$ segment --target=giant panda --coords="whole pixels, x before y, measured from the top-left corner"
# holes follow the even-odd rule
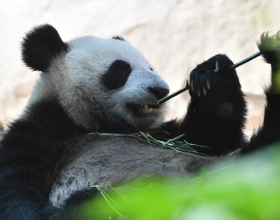
[[[218,159],[207,157],[198,157],[152,146],[133,137],[111,136],[97,136],[92,133],[105,133],[132,134],[140,131],[152,133],[158,139],[163,138],[165,133],[169,132],[170,138],[185,134],[183,138],[189,142],[210,147],[205,153],[212,155],[223,155],[243,146],[246,152],[252,151],[261,145],[277,140],[279,136],[271,136],[262,142],[256,140],[254,146],[244,143],[243,130],[246,113],[246,104],[236,72],[232,70],[226,74],[220,74],[234,63],[225,55],[219,54],[200,64],[191,72],[190,79],[191,87],[190,91],[191,97],[187,113],[183,119],[164,122],[167,105],[157,105],[158,100],[166,96],[169,91],[168,85],[152,67],[142,53],[122,38],[102,39],[91,36],[82,37],[66,42],[62,41],[56,29],[50,25],[46,24],[34,28],[27,33],[22,43],[22,58],[25,64],[33,70],[41,72],[28,103],[22,115],[9,125],[8,129],[4,132],[0,150],[0,219],[7,220],[24,219],[67,219],[64,211],[84,202],[97,193],[90,186],[99,185],[108,188],[118,183],[138,177],[147,177],[164,176],[172,178],[181,177],[199,169],[204,165],[215,163]],[[271,64],[273,74],[279,70],[279,61],[275,58],[280,53],[275,47],[267,49],[266,44],[275,45],[280,37],[278,32],[275,38],[263,34],[259,46],[267,62]],[[269,99],[263,133],[269,133],[269,113],[274,117],[273,109],[280,96]],[[274,92],[268,89],[267,96]]]

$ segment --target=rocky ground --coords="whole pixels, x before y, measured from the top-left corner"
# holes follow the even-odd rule
[[[199,63],[218,53],[226,53],[235,63],[257,52],[256,41],[264,30],[270,30],[272,34],[280,28],[280,0],[217,0],[213,1],[203,0],[108,0],[104,1],[96,0],[79,0],[66,1],[45,0],[37,1],[32,0],[20,1],[1,1],[0,14],[1,29],[0,34],[1,61],[0,70],[0,128],[5,125],[20,114],[26,103],[36,79],[39,73],[30,71],[22,64],[20,56],[20,43],[24,33],[34,26],[40,24],[49,23],[56,27],[65,41],[84,35],[93,35],[106,38],[116,35],[120,35],[142,51],[155,68],[169,84],[172,92],[183,87],[192,69]],[[247,133],[251,133],[253,128],[258,127],[262,121],[264,105],[263,88],[269,84],[269,66],[263,62],[260,57],[237,69],[239,74],[243,90],[246,94],[248,100],[250,112],[248,116]],[[187,92],[172,100],[169,118],[181,116],[185,111],[186,101],[190,98]]]

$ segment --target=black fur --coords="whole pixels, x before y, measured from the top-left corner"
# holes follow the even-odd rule
[[[55,28],[50,25],[46,24],[46,25],[37,26],[28,33],[27,34],[22,43],[22,58],[25,64],[29,67],[33,69],[33,70],[46,71],[55,57],[64,52],[67,52],[67,45],[61,39],[58,33]]]
[[[132,70],[130,66],[127,62],[120,60],[116,60],[111,65],[107,72],[103,75],[102,80],[102,82],[107,89],[112,90],[120,88],[125,85],[126,82]]]

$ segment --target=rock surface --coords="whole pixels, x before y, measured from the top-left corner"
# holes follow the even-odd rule
[[[141,50],[155,68],[169,84],[172,93],[184,86],[191,70],[199,63],[218,53],[226,53],[235,63],[258,51],[255,42],[263,31],[269,30],[273,33],[280,29],[279,23],[280,19],[280,0],[257,0],[253,1],[239,0],[217,0],[213,1],[203,0],[109,0],[105,1],[97,0],[79,0],[66,1],[44,0],[36,1],[32,0],[20,1],[12,0],[10,1],[2,1],[0,9],[0,18],[1,26],[0,37],[1,57],[0,76],[0,127],[5,125],[21,113],[27,101],[35,81],[39,73],[30,71],[22,64],[20,56],[20,42],[25,33],[34,26],[39,24],[50,23],[58,30],[63,40],[67,41],[73,38],[85,35],[94,35],[99,37],[108,38],[114,35],[121,35],[128,41]],[[260,57],[243,66],[238,68],[239,77],[244,91],[247,95],[250,112],[248,116],[247,131],[249,135],[253,128],[261,124],[265,100],[263,96],[263,88],[269,84],[269,66],[263,62]],[[170,103],[171,112],[169,118],[182,115],[185,111],[186,101],[189,97],[187,92],[175,98]]]

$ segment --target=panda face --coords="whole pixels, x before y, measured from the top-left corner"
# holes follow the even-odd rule
[[[55,55],[53,58],[48,60],[48,65],[44,63],[43,67],[48,66],[46,69],[41,70],[43,73],[33,93],[33,103],[37,98],[45,98],[46,95],[56,97],[72,119],[78,124],[84,127],[95,130],[108,121],[118,123],[125,122],[137,129],[146,129],[156,125],[162,121],[164,116],[165,106],[161,106],[157,105],[158,100],[162,98],[168,94],[169,88],[166,82],[154,71],[141,52],[125,41],[121,39],[102,39],[91,36],[87,36],[64,43],[64,46],[67,45],[67,50]],[[35,70],[38,65],[36,66],[32,63],[31,67]],[[25,45],[29,43],[27,37]]]
[[[164,111],[164,107],[157,105],[157,101],[168,94],[169,88],[166,82],[154,71],[141,52],[128,43],[122,40],[112,39],[102,39],[94,37],[84,37],[68,42],[69,50],[65,57],[64,63],[66,71],[63,73],[64,82],[67,82],[67,88],[71,87],[74,90],[79,90],[79,92],[74,91],[71,95],[72,98],[83,100],[86,96],[85,103],[81,104],[91,110],[94,104],[95,112],[101,111],[106,112],[106,116],[110,121],[120,119],[139,129],[147,128],[162,121],[163,117],[162,111]],[[73,103],[69,98],[61,100],[68,100]],[[100,106],[96,110],[96,104]],[[63,93],[65,94],[66,87]],[[91,114],[96,114],[91,111]]]

